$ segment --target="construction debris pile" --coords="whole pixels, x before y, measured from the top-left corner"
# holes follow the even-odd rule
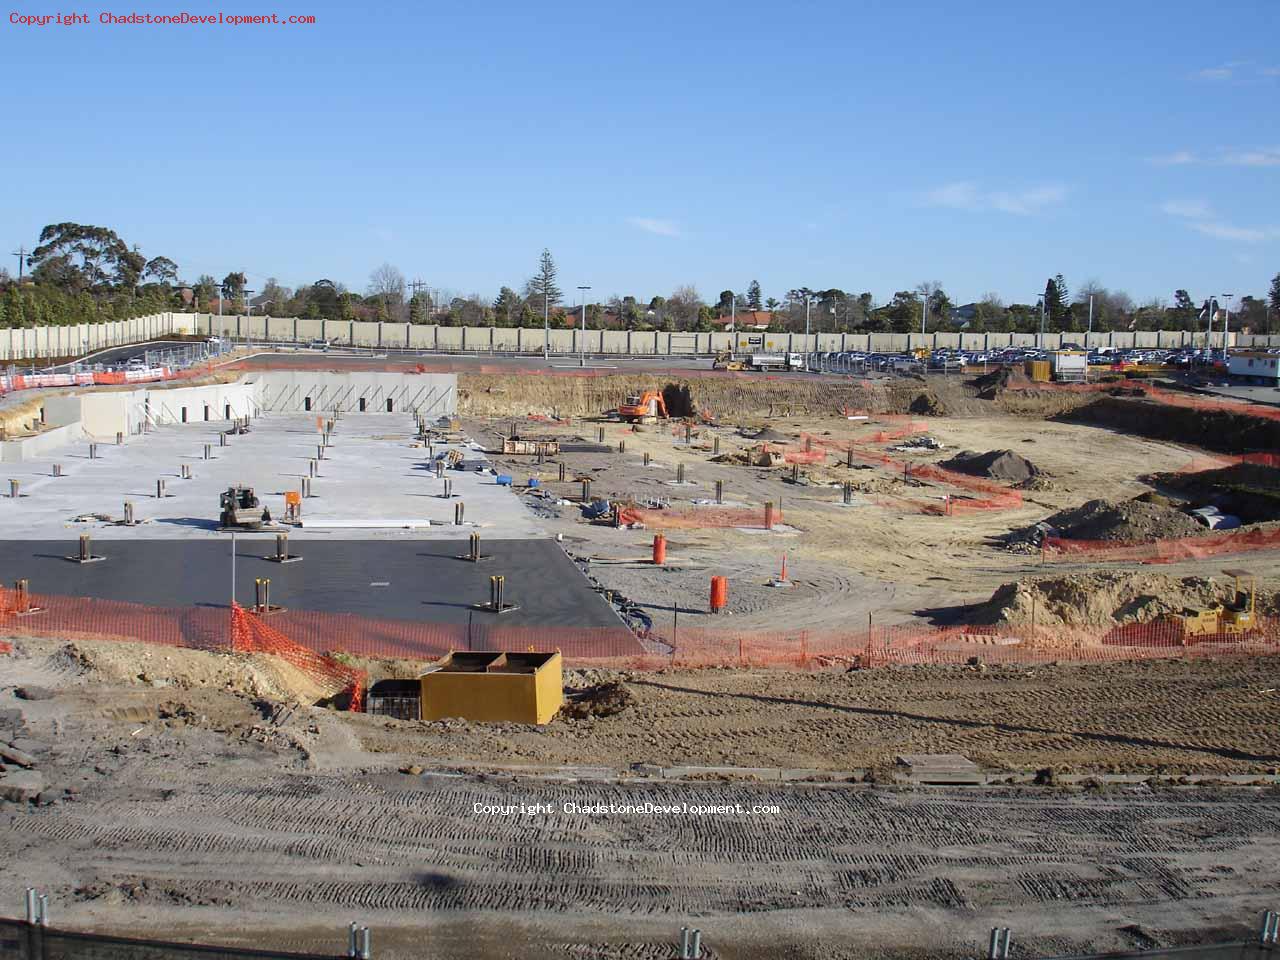
[[[1046,536],[1073,540],[1136,541],[1196,536],[1205,532],[1207,527],[1163,498],[1139,498],[1121,501],[1098,499],[1089,501],[1079,507],[1063,510],[1038,523],[1011,532],[1005,539],[1006,548],[1015,552],[1030,552],[1038,549]]]

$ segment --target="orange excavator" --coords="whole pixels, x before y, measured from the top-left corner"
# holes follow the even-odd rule
[[[659,418],[668,418],[668,412],[662,394],[657,391],[649,390],[640,395],[631,395],[626,398],[624,403],[618,406],[617,411],[619,419],[625,422],[638,423],[656,423]]]

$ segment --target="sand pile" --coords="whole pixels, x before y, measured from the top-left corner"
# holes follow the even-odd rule
[[[1030,624],[1033,617],[1037,625],[1101,626],[1148,622],[1191,608],[1203,607],[1231,600],[1232,582],[1227,578],[1174,577],[1155,574],[1132,574],[1121,572],[1102,572],[1038,580],[1022,580],[999,587],[988,602],[978,607],[971,615],[971,622],[981,624]],[[1274,611],[1280,603],[1280,595],[1260,589],[1258,604],[1259,613]]]
[[[1016,484],[1025,483],[1040,475],[1040,471],[1032,462],[1008,449],[984,452],[964,451],[940,464],[943,468],[966,474]]]

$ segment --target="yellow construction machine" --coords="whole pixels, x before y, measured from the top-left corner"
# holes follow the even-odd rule
[[[1188,609],[1173,618],[1182,624],[1185,637],[1200,637],[1218,635],[1242,635],[1250,632],[1256,628],[1256,579],[1254,575],[1242,569],[1227,569],[1222,572],[1233,579],[1232,597],[1227,603],[1199,609]]]
[[[741,359],[736,359],[730,351],[719,351],[714,358],[712,366],[712,370],[744,371],[748,369],[747,363]]]

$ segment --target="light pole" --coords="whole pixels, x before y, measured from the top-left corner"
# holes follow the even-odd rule
[[[544,283],[544,360],[549,359],[549,291]]]
[[[1225,293],[1221,295],[1226,301],[1226,305],[1224,313],[1223,338],[1223,343],[1222,354],[1224,361],[1227,361],[1229,353],[1229,330],[1230,304],[1235,294]]]
[[[582,341],[580,345],[580,367],[585,367],[585,351],[586,329],[586,301],[585,292],[592,288],[588,285],[581,285],[576,288],[582,292]]]
[[[806,349],[808,345],[807,339],[810,335],[810,314],[811,296],[807,291],[805,294],[805,308],[806,306],[805,321]]]

